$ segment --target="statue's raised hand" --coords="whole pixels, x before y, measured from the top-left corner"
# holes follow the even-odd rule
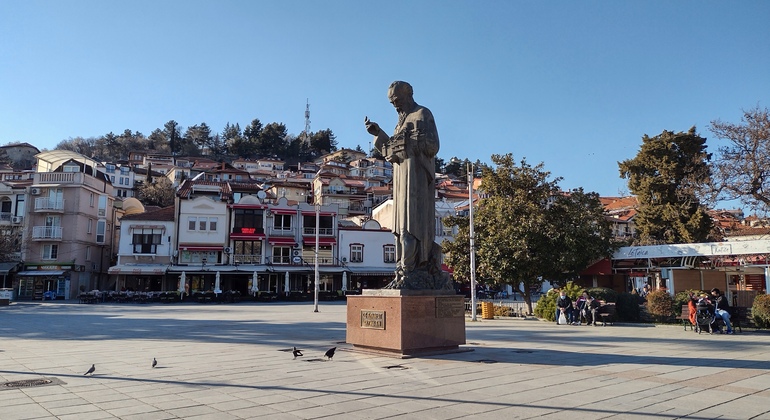
[[[365,116],[365,124],[367,132],[375,136],[378,136],[381,132],[382,131],[378,124],[376,122],[372,122],[368,119],[368,115],[366,118]]]

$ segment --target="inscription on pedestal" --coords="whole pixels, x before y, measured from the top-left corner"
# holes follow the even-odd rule
[[[360,312],[361,328],[376,329],[385,330],[385,311],[371,310],[361,310]]]
[[[465,317],[465,305],[463,300],[452,297],[447,298],[441,297],[437,297],[435,301],[436,303],[436,318],[448,318]]]

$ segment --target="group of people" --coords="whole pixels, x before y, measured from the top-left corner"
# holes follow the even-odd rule
[[[697,317],[698,310],[703,310],[707,311],[714,316],[714,321],[721,320],[725,325],[727,334],[733,334],[733,330],[731,322],[731,316],[729,310],[730,306],[727,297],[717,288],[712,288],[709,294],[703,293],[696,297],[695,294],[692,294],[688,303],[690,323],[694,325],[698,324]]]
[[[595,325],[597,321],[597,311],[600,306],[600,302],[595,299],[584,290],[574,302],[566,294],[566,290],[559,290],[559,296],[556,301],[556,323],[561,324],[582,325],[583,320],[588,325]]]

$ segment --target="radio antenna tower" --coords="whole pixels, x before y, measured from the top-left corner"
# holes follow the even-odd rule
[[[309,133],[310,135],[310,117],[309,104],[309,100],[305,100],[307,101],[306,105],[305,118],[304,142],[309,146],[310,140]]]

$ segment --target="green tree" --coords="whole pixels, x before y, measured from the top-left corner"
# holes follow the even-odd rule
[[[194,125],[187,128],[184,137],[188,145],[193,144],[199,151],[210,147],[212,140],[212,134],[211,130],[206,123],[202,123],[199,125]]]
[[[687,133],[664,131],[659,135],[651,138],[646,135],[642,138],[642,146],[634,158],[619,163],[620,177],[628,180],[629,190],[638,197],[639,207],[635,222],[638,237],[636,243],[641,244],[681,243],[704,242],[713,238],[714,225],[697,195],[703,185],[710,183],[710,174],[709,163],[711,156],[706,151],[706,139],[698,135],[694,126]]]
[[[174,120],[171,120],[164,124],[164,128],[163,133],[165,138],[169,145],[169,148],[172,154],[177,154],[181,151],[183,144],[181,131],[182,129],[178,123]]]
[[[710,191],[713,200],[739,200],[745,205],[755,211],[770,212],[770,156],[770,110],[756,107],[744,111],[740,124],[734,124],[716,120],[711,122],[710,129],[716,137],[730,142],[725,146],[719,147],[712,165],[714,186]]]
[[[309,144],[313,157],[317,157],[337,150],[337,144],[336,137],[331,129],[325,129],[311,134]]]
[[[151,205],[163,207],[166,207],[174,204],[175,194],[175,190],[170,180],[165,177],[154,178],[154,182],[145,182],[139,189],[139,198],[142,203],[146,205]]]
[[[153,151],[157,153],[170,153],[170,146],[167,140],[163,131],[159,129],[155,129],[147,138],[147,149]]]
[[[287,130],[284,124],[272,122],[266,125],[260,133],[259,139],[257,147],[257,151],[260,157],[274,157],[283,156],[287,146],[286,142],[287,134]]]
[[[231,125],[228,121],[226,125],[221,134],[221,138],[224,143],[227,153],[236,155],[237,156],[242,156],[242,154],[238,153],[242,143],[243,143],[243,136],[239,124]]]
[[[610,255],[614,250],[610,227],[596,193],[584,193],[581,188],[564,194],[558,187],[559,178],[550,181],[550,172],[545,171],[542,163],[533,167],[523,159],[517,166],[511,154],[491,156],[495,167],[482,165],[482,187],[485,198],[480,201],[474,215],[474,227],[478,274],[500,284],[510,284],[524,296],[530,313],[532,309],[531,290],[539,288],[546,279],[563,282],[576,276],[593,262]],[[465,257],[460,254],[470,254],[466,243],[468,223],[458,218],[448,218],[446,225],[457,225],[461,233],[454,245],[449,247],[448,263],[456,272],[464,270]]]

